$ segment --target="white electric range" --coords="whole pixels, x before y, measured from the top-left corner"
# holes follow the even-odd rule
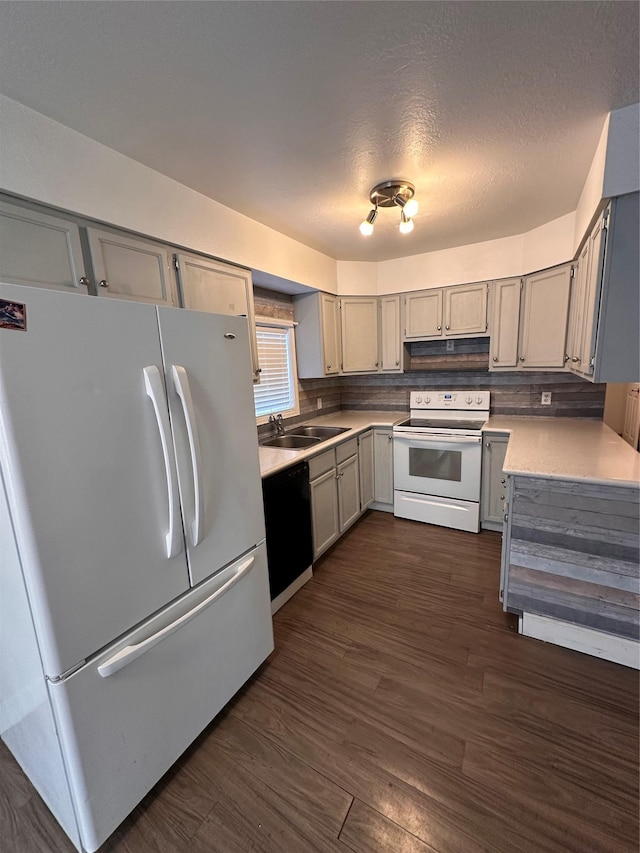
[[[394,515],[400,517],[478,533],[480,518],[479,509],[481,474],[481,431],[490,414],[490,391],[434,391],[410,392],[410,418],[393,428],[394,459]]]

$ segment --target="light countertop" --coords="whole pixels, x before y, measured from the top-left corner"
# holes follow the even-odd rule
[[[628,486],[638,486],[640,482],[640,454],[602,422],[592,419],[491,416],[485,427],[485,431],[509,433],[510,437],[503,470],[508,474],[568,480],[576,480],[609,485]]]
[[[259,452],[261,474],[263,478],[269,476],[294,464],[323,452],[347,440],[372,427],[390,427],[408,417],[409,413],[405,411],[341,411],[314,418],[305,419],[304,424],[322,425],[342,427],[348,427],[349,431],[342,433],[338,436],[307,448],[297,450],[259,446]]]

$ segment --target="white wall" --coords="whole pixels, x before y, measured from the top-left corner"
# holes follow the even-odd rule
[[[521,275],[571,260],[603,198],[635,191],[640,187],[638,160],[638,127],[640,120],[640,104],[625,107],[608,115],[576,210],[524,234],[376,263],[335,260],[222,205],[4,96],[0,96],[0,187],[6,191],[238,263],[276,277],[333,293],[348,294],[384,294]]]
[[[4,96],[0,96],[0,187],[5,191],[187,247],[316,288],[336,293],[337,273],[335,260],[214,201]]]

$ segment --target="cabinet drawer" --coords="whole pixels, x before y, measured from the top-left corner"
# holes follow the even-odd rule
[[[314,457],[309,460],[309,479],[312,481],[326,472],[336,467],[336,453],[335,449],[330,449]]]
[[[358,452],[358,441],[356,436],[336,447],[335,451],[336,457],[336,461],[338,465]]]

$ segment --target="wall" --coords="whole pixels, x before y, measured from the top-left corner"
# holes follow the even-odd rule
[[[0,187],[7,192],[18,195],[252,268],[263,270],[286,279],[333,292],[337,290],[336,261],[249,218],[26,107],[0,95]]]
[[[576,211],[523,234],[373,264],[337,261],[240,214],[0,94],[0,187],[5,191],[237,263],[292,282],[333,293],[350,294],[383,294],[520,275],[571,260],[603,197],[637,191],[640,180],[638,173],[638,104],[612,112],[605,120],[602,134]]]

